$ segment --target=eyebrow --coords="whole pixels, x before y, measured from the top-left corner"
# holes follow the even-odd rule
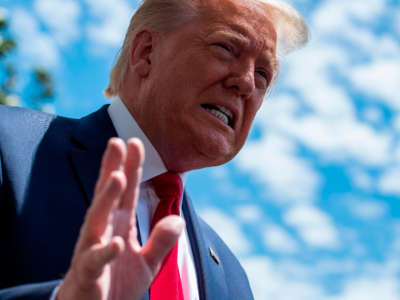
[[[218,35],[226,38],[242,47],[250,47],[251,41],[250,43],[250,39],[247,36],[236,30],[232,31],[231,30],[221,29],[222,30],[218,30],[212,35]],[[276,56],[276,55],[271,54],[268,50],[268,54],[263,58],[263,60],[267,60],[270,68],[271,68],[273,72],[277,72],[279,68],[279,62]]]
[[[242,46],[249,46],[250,44],[250,40],[244,35],[238,32],[234,31],[234,32],[227,30],[218,30],[212,35],[219,35],[223,37],[227,38],[233,42],[238,44]]]

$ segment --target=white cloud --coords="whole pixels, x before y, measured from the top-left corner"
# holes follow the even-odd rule
[[[375,0],[367,5],[361,0],[357,0],[349,2],[345,0],[337,1],[323,1],[322,3],[312,16],[310,28],[314,29],[315,39],[331,46],[337,47],[341,41],[349,42],[352,46],[356,47],[359,51],[350,51],[346,54],[350,56],[354,54],[359,55],[363,53],[378,53],[382,43],[377,43],[378,37],[372,32],[370,27],[366,26],[359,20],[376,22],[378,15],[382,15],[384,7],[384,1]],[[363,9],[369,11],[364,11],[364,17],[362,11]],[[340,45],[341,49],[345,45]],[[371,16],[376,13],[376,16]]]
[[[99,46],[114,47],[122,45],[123,39],[129,24],[130,19],[133,13],[133,9],[126,0],[115,0],[111,1],[107,0],[85,0],[85,3],[88,5],[90,14],[94,17],[95,20],[90,22],[87,26],[87,32],[90,38],[95,45],[95,48]]]
[[[400,62],[400,44],[389,34],[374,34],[371,28],[358,21],[367,21],[376,22],[377,17],[381,16],[385,8],[385,1],[374,0],[368,1],[368,5],[365,5],[364,1],[358,0],[349,2],[344,0],[331,2],[325,1],[316,12],[313,17],[312,28],[316,28],[317,44],[321,44],[325,47],[340,48],[343,52],[347,48],[344,44],[340,44],[339,40],[344,41],[353,47],[344,53],[346,64],[337,65],[336,69],[362,92],[366,95],[380,98],[376,100],[386,103],[391,108],[400,108],[397,100],[399,96],[397,85],[400,74],[396,67]],[[322,65],[329,66],[326,62],[321,62]],[[313,52],[314,50],[307,49],[307,51]],[[336,37],[332,39],[332,34]],[[335,11],[334,15],[331,11]]]
[[[345,50],[339,47],[331,45],[326,45],[316,42],[312,42],[309,46],[289,57],[282,66],[281,85],[296,90],[299,94],[301,101],[314,113],[319,114],[325,117],[346,119],[354,115],[355,109],[344,87],[333,81],[332,70],[337,70],[345,67],[348,63],[348,55]]]
[[[400,132],[400,113],[398,113],[393,119],[393,127],[396,131]]]
[[[281,133],[294,137],[300,142],[317,153],[322,158],[339,162],[354,161],[370,166],[382,166],[387,162],[392,139],[391,133],[379,132],[370,125],[357,119],[356,108],[348,94],[347,87],[342,83],[335,82],[335,71],[347,76],[351,71],[352,58],[350,53],[340,46],[317,40],[304,49],[291,56],[282,67],[281,82],[279,86],[298,92],[296,98],[281,94],[276,97],[272,96],[269,102],[266,102],[260,113],[258,121],[269,132],[274,129]],[[387,41],[380,52],[393,54],[395,46]],[[395,102],[400,97],[390,97],[389,102]],[[391,85],[392,92],[394,85],[389,79],[385,86]],[[342,28],[340,32],[344,32],[347,30]],[[371,37],[371,43],[375,40]]]
[[[65,45],[76,39],[79,35],[80,31],[78,27],[79,18],[81,13],[81,8],[77,1],[73,0],[36,0],[34,3],[34,8],[43,23],[47,25],[50,29],[58,43]]]
[[[235,161],[242,170],[251,172],[258,182],[267,184],[265,189],[272,198],[279,201],[311,201],[315,198],[318,187],[319,189],[320,180],[318,175],[308,161],[297,156],[296,145],[290,140],[274,134],[271,134],[259,141],[251,141],[247,143]]]
[[[251,198],[250,190],[246,187],[237,185],[238,184],[233,184],[233,182],[227,178],[223,179],[225,180],[219,180],[219,183],[217,187],[220,193],[222,194],[226,197],[230,197],[240,201],[245,201]]]
[[[336,249],[339,245],[339,240],[338,233],[329,216],[316,207],[314,206],[301,204],[292,207],[285,213],[284,218],[285,222],[295,228],[303,239],[309,246],[313,247],[329,249]]]
[[[358,278],[347,281],[343,293],[342,291],[339,295],[327,298],[327,300],[375,300],[379,299],[392,300],[398,300],[400,291],[399,288],[399,284],[398,280],[394,277],[384,277],[372,276],[370,277],[366,277]]]
[[[348,27],[350,23],[355,21],[370,22],[374,21],[382,14],[385,7],[385,0],[368,0],[368,4],[363,0],[353,0],[350,2],[346,0],[337,0],[335,1],[323,1],[319,2],[322,3],[314,14],[313,19],[313,26],[319,30],[324,32],[325,34],[331,32],[339,33],[340,32],[345,34],[344,26]]]
[[[400,44],[398,40],[391,33],[387,33],[387,34],[376,36],[374,42],[376,47],[375,47],[374,51],[370,51],[370,56],[379,59],[389,58],[390,59],[399,59],[400,55]]]
[[[377,110],[367,110],[364,115],[366,122],[358,119],[357,108],[352,100],[349,87],[346,83],[337,79],[339,74],[367,95],[379,94],[385,98],[378,101],[386,103],[389,108],[400,107],[397,100],[400,96],[397,86],[400,81],[400,68],[394,70],[400,63],[400,46],[390,35],[376,36],[364,22],[375,22],[376,18],[382,15],[385,1],[371,0],[366,6],[364,1],[359,0],[351,1],[323,1],[313,16],[310,27],[316,31],[310,45],[288,58],[282,69],[280,87],[296,93],[295,104],[287,104],[286,96],[273,97],[270,102],[266,103],[258,122],[269,132],[273,129],[284,135],[293,137],[300,143],[316,153],[318,158],[339,163],[354,162],[370,167],[383,166],[390,160],[393,137],[392,132],[378,131],[371,125],[383,119]],[[341,44],[342,37],[360,51],[349,50]],[[338,39],[332,38],[332,34],[338,35]],[[389,79],[383,73],[390,74]]]
[[[269,299],[292,300],[319,300],[324,299],[324,295],[320,287],[307,278],[299,279],[294,279],[289,275],[284,273],[281,269],[279,263],[275,263],[265,257],[254,257],[243,260],[243,265],[248,275],[255,299],[263,300]]]
[[[22,56],[21,58],[24,62],[23,67],[28,67],[31,65],[37,65],[47,67],[54,67],[58,65],[59,61],[59,50],[54,40],[48,35],[40,31],[38,21],[29,13],[23,9],[17,9],[12,13],[11,24],[11,29],[17,38],[18,44],[18,50]]]
[[[345,120],[332,120],[315,116],[310,116],[293,122],[291,130],[294,135],[302,142],[310,148],[318,152],[328,159],[339,161],[354,160],[359,162],[368,166],[379,166],[383,165],[388,161],[392,139],[391,134],[384,132],[379,132],[368,125],[351,119]]]
[[[368,124],[357,121],[351,114],[344,114],[343,117],[335,116],[327,116],[322,114],[302,113],[299,101],[287,95],[274,97],[264,104],[257,118],[257,122],[268,132],[278,132],[279,134],[288,135],[294,138],[310,149],[316,152],[318,156],[324,159],[338,162],[355,161],[370,166],[382,166],[390,159],[390,149],[392,141],[392,135],[388,132],[380,132],[376,130]]]
[[[370,221],[382,218],[384,217],[387,211],[387,206],[382,202],[376,200],[360,199],[354,199],[348,198],[346,201],[353,216],[363,220]]]
[[[384,119],[383,113],[379,108],[375,107],[368,107],[364,109],[363,114],[364,118],[368,121],[372,123],[381,123]]]
[[[370,190],[374,185],[374,181],[372,177],[363,169],[359,168],[349,168],[348,172],[352,180],[354,185],[359,188],[366,190]]]
[[[235,211],[236,215],[239,217],[242,222],[246,222],[250,223],[260,221],[263,216],[262,210],[259,206],[253,205],[240,205]]]
[[[396,110],[400,110],[400,102],[397,100],[400,99],[400,92],[398,87],[400,80],[400,56],[393,59],[378,59],[366,64],[355,67],[351,70],[350,77],[355,87],[364,92],[365,94],[380,98],[388,107]]]
[[[400,141],[397,146],[397,148],[394,152],[394,153],[393,157],[395,162],[398,163],[400,163]]]
[[[350,2],[346,1],[347,0],[342,0],[343,5],[350,6],[348,9],[349,13],[356,18],[361,21],[370,22],[374,22],[377,18],[381,16],[384,11],[386,3],[386,0],[368,0],[368,3],[364,0],[354,0]]]
[[[265,246],[271,250],[279,253],[290,254],[297,252],[299,249],[297,242],[292,238],[288,232],[281,227],[271,224],[267,224],[265,227],[263,237]]]
[[[400,196],[400,165],[397,165],[386,170],[379,179],[378,184],[379,189],[382,193],[391,195]]]
[[[233,219],[226,214],[220,211],[213,209],[208,209],[200,212],[201,217],[222,237],[231,250],[238,256],[246,254],[251,250],[250,246],[251,244],[243,233],[241,228],[239,224]]]
[[[286,0],[288,1],[284,1],[286,2],[292,6],[295,7],[297,6],[298,8],[299,4],[302,4],[303,5],[308,3],[312,1],[313,0]]]
[[[254,256],[249,258],[244,259],[242,263],[248,275],[251,286],[256,300],[273,299],[287,300],[291,299],[304,300],[375,300],[379,299],[398,300],[400,292],[399,280],[396,276],[399,266],[395,259],[391,259],[379,264],[368,261],[362,262],[356,260],[324,259],[320,259],[314,264],[303,264],[295,261],[287,260],[274,261],[266,257],[258,256]],[[337,282],[334,289],[325,290],[323,287],[323,282],[330,275],[340,275],[343,279],[343,284]],[[330,287],[333,283],[329,283]]]
[[[382,261],[367,260],[358,258],[354,259],[348,257],[344,259],[336,258],[323,258],[317,255],[313,256],[313,263],[304,264],[296,260],[281,259],[273,260],[264,256],[254,256],[243,259],[242,263],[248,275],[255,299],[274,299],[287,300],[291,299],[304,300],[375,300],[380,299],[399,300],[400,288],[398,274],[400,263],[399,249],[400,245],[399,238],[400,224],[394,223],[394,240],[388,251],[382,254],[386,258]],[[343,279],[339,281],[332,281],[332,275]],[[328,281],[329,287],[325,289]],[[335,288],[331,289],[333,283]]]
[[[356,271],[358,266],[358,262],[354,260],[348,259],[321,259],[311,266],[308,266],[310,270],[308,272],[312,274],[316,277],[320,277],[330,275],[347,275]]]

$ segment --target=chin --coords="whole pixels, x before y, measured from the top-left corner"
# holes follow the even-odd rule
[[[208,144],[205,148],[206,149],[202,149],[201,153],[203,158],[204,167],[216,166],[221,165],[228,162],[229,161],[234,158],[234,157],[237,153],[237,151],[233,151],[232,149],[226,149],[225,147],[221,147],[221,145],[216,145],[214,148],[213,145]]]
[[[241,145],[236,143],[236,137],[227,135],[226,133],[217,132],[211,133],[214,128],[208,128],[199,132],[198,127],[193,130],[187,130],[191,133],[184,135],[184,137],[171,146],[168,157],[169,164],[180,171],[186,171],[208,167],[221,165],[231,160],[239,152]],[[176,147],[176,145],[180,145],[180,147]]]

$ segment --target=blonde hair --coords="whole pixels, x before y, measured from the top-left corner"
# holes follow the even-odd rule
[[[308,28],[304,20],[298,11],[297,11],[291,6],[281,0],[258,0],[262,6],[264,6],[277,34],[277,52],[279,56],[284,56],[308,43],[309,35]]]
[[[207,7],[208,0],[142,0],[141,4],[132,17],[121,49],[119,57],[110,74],[109,84],[107,88],[104,92],[106,97],[110,98],[117,95],[129,66],[131,47],[133,38],[140,28],[145,28],[160,33],[166,33],[199,15],[200,7]],[[308,32],[307,27],[302,17],[294,8],[280,0],[252,0],[263,9],[272,23],[277,34],[277,41],[278,55],[285,55],[303,45],[308,41]],[[245,1],[243,0],[230,0],[233,1]]]

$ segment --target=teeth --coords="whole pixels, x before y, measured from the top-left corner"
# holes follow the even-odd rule
[[[221,111],[214,108],[205,108],[206,110],[218,118],[227,125],[229,125],[229,120],[228,116],[224,113],[221,112]],[[219,109],[220,109],[219,105],[218,108]]]
[[[219,105],[216,105],[217,108],[221,111],[228,116],[229,119],[232,119],[233,117],[233,115],[231,111],[224,107]]]
[[[201,106],[212,114],[218,118],[227,125],[232,127],[233,114],[230,110],[223,106],[217,105],[205,104]]]

